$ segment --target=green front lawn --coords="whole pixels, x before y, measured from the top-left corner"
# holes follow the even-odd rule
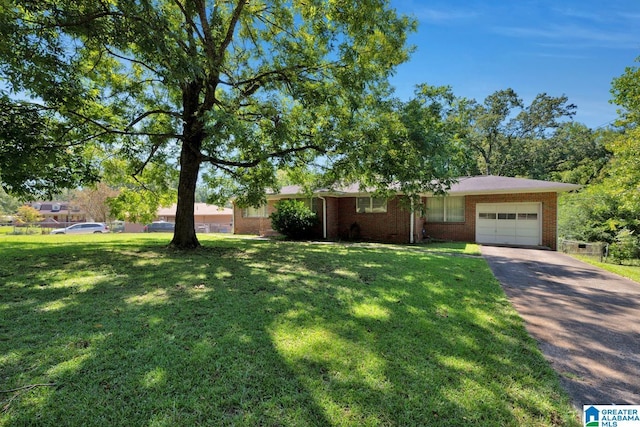
[[[610,262],[601,262],[591,257],[578,255],[574,254],[569,254],[575,258],[581,260],[595,266],[614,273],[619,275],[630,279],[640,283],[640,265],[625,265],[617,264]]]
[[[201,235],[202,249],[192,254],[165,250],[170,235],[117,235],[0,237],[0,425],[139,426],[235,425],[242,426],[528,426],[579,425],[578,419],[551,370],[481,257],[474,245],[404,246],[291,243]]]

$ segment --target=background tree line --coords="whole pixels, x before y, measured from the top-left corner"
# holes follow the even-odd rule
[[[619,106],[619,116],[614,129],[607,131],[604,141],[604,146],[608,153],[607,161],[596,178],[580,192],[568,195],[562,199],[560,224],[564,235],[569,238],[588,241],[603,241],[614,243],[616,251],[622,251],[619,258],[636,258],[640,257],[640,189],[640,82],[640,69],[635,66],[627,68],[621,76],[615,79],[612,84],[612,102]]]

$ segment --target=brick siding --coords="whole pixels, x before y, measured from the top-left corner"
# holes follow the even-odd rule
[[[476,204],[481,203],[542,203],[542,245],[557,250],[557,193],[525,193],[482,195],[465,196],[465,223],[425,223],[426,234],[433,238],[446,240],[474,242],[475,238]]]
[[[271,221],[269,217],[244,217],[243,214],[244,209],[239,207],[234,204],[233,209],[233,216],[234,234],[243,234],[264,236],[278,234],[271,228]],[[269,216],[276,210],[275,205],[278,201],[269,201],[267,205],[267,212]]]
[[[399,196],[388,201],[386,213],[356,213],[356,197],[326,197],[327,236],[328,240],[348,240],[354,237],[351,226],[356,223],[359,230],[359,238],[363,240],[396,243],[408,243],[410,239],[410,212]],[[422,240],[423,226],[425,234],[432,238],[455,241],[475,242],[476,204],[481,203],[542,203],[542,245],[557,250],[557,192],[548,193],[524,193],[465,196],[465,221],[458,223],[427,223],[424,218],[417,218],[414,227],[414,241],[418,242]],[[266,236],[278,234],[272,229],[270,218],[245,218],[242,214],[243,210],[234,205],[234,234],[252,234]],[[323,201],[319,198],[317,206],[320,222],[316,229],[315,237],[322,238]],[[276,201],[268,201],[268,214],[274,213]]]
[[[401,201],[400,197],[390,199],[387,203],[387,212],[383,213],[356,213],[356,197],[337,198],[337,227],[332,229],[333,234],[328,234],[328,238],[347,240],[357,237],[351,235],[352,225],[356,223],[359,230],[359,238],[363,240],[396,243],[405,243],[409,242],[410,226],[410,210]]]

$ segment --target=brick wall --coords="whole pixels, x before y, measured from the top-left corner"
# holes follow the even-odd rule
[[[272,229],[270,217],[243,217],[243,209],[234,204],[233,208],[233,212],[234,234],[246,234],[264,236],[278,234]],[[267,209],[269,215],[275,211],[275,205],[276,201],[269,201]]]
[[[356,198],[344,198],[326,197],[327,221],[327,240],[348,240],[358,236],[351,236],[350,228],[355,222],[359,227],[359,238],[362,240],[403,243],[409,242],[410,226],[409,222],[410,214],[409,210],[400,203],[399,197],[388,201],[386,213],[356,213]],[[267,218],[261,218],[243,217],[241,208],[234,206],[234,234],[250,234],[268,236],[278,234],[271,228],[271,220]],[[320,198],[317,203],[319,223],[315,231],[315,238],[323,238],[322,222],[323,216],[323,202]],[[278,201],[269,201],[267,210],[269,215],[276,210],[275,205]]]
[[[243,217],[243,209],[235,205],[233,208],[234,234],[244,234],[264,236],[274,236],[280,234],[272,228],[271,220],[268,216],[276,211],[276,205],[280,200],[270,200],[267,204],[267,217]],[[317,206],[318,210],[317,213],[319,220],[318,224],[315,228],[313,233],[315,238],[322,238],[323,234],[322,221],[322,200],[319,199]],[[328,215],[328,225],[332,224],[331,219]],[[330,212],[328,203],[328,213]]]
[[[425,223],[426,231],[429,236],[433,238],[446,240],[475,242],[475,230],[476,212],[475,208],[478,203],[518,203],[537,202],[542,204],[542,245],[557,250],[557,193],[516,193],[514,194],[476,195],[465,197],[465,223]]]
[[[383,213],[356,213],[356,198],[349,197],[336,199],[338,215],[337,227],[332,230],[336,233],[328,237],[335,239],[337,238],[346,240],[356,236],[350,236],[350,230],[353,224],[357,224],[359,231],[360,239],[363,240],[398,243],[405,243],[409,242],[410,234],[410,210],[402,204],[399,197],[387,201],[387,212]]]
[[[329,198],[325,198],[326,202],[327,215],[327,238],[330,240],[337,240],[339,237],[339,232],[340,228],[339,223],[339,199],[334,197]],[[322,221],[322,215],[321,218]]]
[[[387,213],[356,213],[356,197],[348,197],[342,198],[326,197],[327,217],[327,239],[332,240],[347,240],[354,237],[350,230],[353,223],[358,225],[360,239],[365,240],[399,243],[408,243],[410,239],[410,211],[401,201],[399,197],[387,201]],[[476,203],[509,203],[538,202],[542,204],[542,244],[556,251],[557,239],[557,193],[517,193],[511,194],[465,196],[465,222],[457,223],[425,223],[424,218],[416,218],[414,236],[416,243],[422,239],[422,229],[424,225],[426,234],[432,238],[456,241],[475,242]],[[270,218],[244,218],[241,209],[234,205],[234,233],[239,234],[272,235],[278,234],[271,228]],[[316,230],[316,238],[322,238],[322,209],[323,203],[321,199],[317,203],[320,222]],[[268,215],[275,211],[275,201],[268,201]]]

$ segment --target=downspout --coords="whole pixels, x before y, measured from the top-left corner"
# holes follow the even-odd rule
[[[319,196],[317,197],[323,201],[323,238],[327,240],[327,211],[326,200],[323,196]]]
[[[410,226],[410,244],[411,244],[415,243],[414,234],[415,220],[415,216],[413,202],[413,198],[411,201]]]

